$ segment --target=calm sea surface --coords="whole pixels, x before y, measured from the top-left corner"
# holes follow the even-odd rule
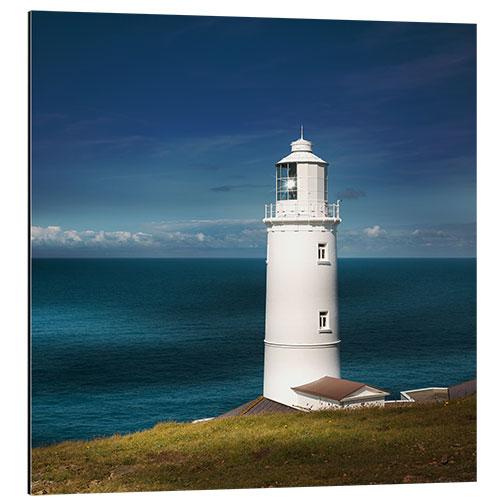
[[[253,259],[34,259],[32,285],[32,441],[35,446],[68,439],[83,439],[150,428],[159,421],[172,420],[183,421],[218,415],[261,394],[265,311],[265,260]],[[339,292],[342,377],[371,384],[389,391],[397,398],[401,390],[432,386],[447,386],[476,377],[476,259],[339,259]]]

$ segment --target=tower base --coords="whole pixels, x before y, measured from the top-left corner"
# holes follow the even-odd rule
[[[306,346],[265,343],[264,397],[289,406],[295,406],[298,402],[298,395],[290,388],[311,382],[325,376],[340,378],[340,341],[322,344],[310,345]]]

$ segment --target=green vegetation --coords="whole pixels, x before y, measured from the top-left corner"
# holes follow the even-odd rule
[[[391,408],[369,408],[351,411],[331,411],[306,414],[281,414],[230,418],[195,423],[160,423],[150,430],[133,434],[83,442],[65,442],[33,450],[32,473],[32,493],[65,493],[274,487],[466,481],[476,481],[476,398],[466,400]]]

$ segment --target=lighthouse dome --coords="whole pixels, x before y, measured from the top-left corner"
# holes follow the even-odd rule
[[[294,152],[312,152],[312,142],[306,140],[301,137],[301,138],[295,141],[291,142],[291,151]]]
[[[291,142],[291,153],[275,164],[278,165],[288,163],[310,163],[317,164],[328,165],[328,163],[319,157],[312,153],[312,149],[313,143],[303,138],[303,127],[301,127],[301,136],[298,140]]]

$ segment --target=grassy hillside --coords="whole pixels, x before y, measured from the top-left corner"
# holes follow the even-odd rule
[[[279,415],[240,417],[197,423],[161,423],[150,430],[133,434],[83,442],[67,442],[33,449],[32,472],[32,493],[62,493],[278,487],[332,485],[465,481],[476,481],[476,399],[401,407]]]

